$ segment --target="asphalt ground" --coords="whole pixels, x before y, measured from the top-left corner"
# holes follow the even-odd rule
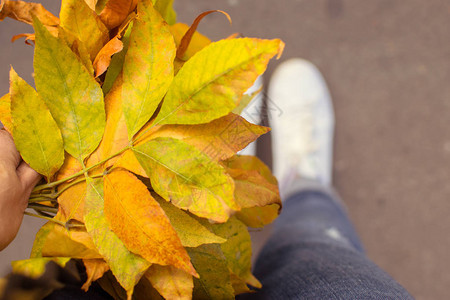
[[[293,57],[301,57],[312,61],[322,72],[329,86],[334,103],[336,116],[334,183],[347,206],[351,217],[366,247],[368,256],[401,283],[418,299],[447,299],[450,282],[450,239],[448,235],[450,228],[450,169],[450,133],[448,124],[450,119],[450,2],[443,0],[373,0],[369,1],[351,0],[204,0],[176,1],[180,21],[190,23],[200,12],[220,8],[231,15],[234,24],[230,26],[224,16],[217,14],[206,17],[198,29],[216,41],[238,31],[244,36],[267,38],[280,38],[286,42],[286,48],[281,61]],[[8,74],[10,63],[28,82],[32,82],[32,48],[19,42],[9,44],[12,35],[31,31],[29,26],[7,20],[0,24],[0,94],[8,92]],[[14,243],[0,254],[0,274],[6,274],[10,260],[27,258],[35,232],[41,222],[27,216],[18,237]],[[258,154],[270,164],[270,136],[264,136],[259,144]],[[259,248],[268,230],[255,234],[255,248]],[[57,2],[48,0],[43,3],[54,13],[58,12]],[[274,61],[270,65],[265,77],[266,83],[278,62]]]

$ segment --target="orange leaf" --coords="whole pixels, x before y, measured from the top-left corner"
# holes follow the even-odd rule
[[[123,44],[121,40],[116,36],[107,43],[100,51],[97,55],[93,63],[93,64],[95,71],[95,77],[97,77],[101,75],[106,71],[110,64],[112,55],[119,52],[123,49]]]
[[[41,3],[33,3],[21,1],[2,1],[2,5],[0,8],[0,21],[2,21],[7,17],[32,25],[33,21],[33,16],[37,17],[43,25],[50,26],[57,26],[59,23],[59,19],[51,13],[44,8]]]
[[[24,37],[25,39],[25,43],[28,45],[34,45],[35,41],[35,34],[25,33],[22,34],[14,35],[11,40],[11,42],[14,42],[19,39]]]
[[[211,43],[211,40],[207,37],[201,34],[197,31],[195,31],[192,36],[191,42],[189,44],[182,59],[187,61],[191,57],[196,53]],[[189,25],[182,23],[177,23],[169,27],[169,28],[174,38],[175,43],[178,49],[180,44],[183,37],[189,29]]]
[[[126,171],[114,171],[105,177],[105,202],[104,207],[106,217],[110,224],[111,228],[124,243],[129,250],[140,255],[149,262],[164,265],[170,265],[183,270],[197,277],[197,274],[191,263],[188,255],[166,215],[157,202],[151,195],[146,186],[133,175]]]
[[[69,188],[61,194],[58,198],[59,208],[59,212],[61,216],[63,222],[67,222],[70,220],[76,220],[80,222],[84,222],[84,206],[86,195],[86,188],[87,190],[86,182],[83,181]],[[60,189],[63,189],[66,184],[60,186]]]
[[[109,267],[107,263],[102,259],[83,259],[83,262],[85,266],[87,275],[87,281],[83,284],[82,289],[87,292],[92,282],[96,281],[97,280],[103,276],[109,269]]]
[[[201,20],[206,16],[210,14],[215,12],[219,12],[225,15],[231,24],[232,22],[230,17],[226,12],[219,10],[212,10],[201,13],[197,18],[196,18],[189,29],[185,34],[183,37],[177,50],[176,57],[180,59],[182,59],[191,41],[193,34],[195,33],[198,26]]]
[[[138,0],[109,0],[106,4],[105,8],[102,11],[99,16],[105,25],[110,29],[114,28],[122,24],[122,23],[132,11],[136,8]]]
[[[66,178],[79,172],[83,169],[80,162],[68,153],[65,153],[65,160],[62,166],[58,172],[56,180],[60,180]]]

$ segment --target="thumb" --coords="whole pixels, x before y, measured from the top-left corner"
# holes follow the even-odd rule
[[[17,169],[17,174],[22,184],[25,188],[30,190],[33,189],[36,184],[40,181],[41,177],[41,175],[31,168],[28,164],[23,161],[22,161]]]

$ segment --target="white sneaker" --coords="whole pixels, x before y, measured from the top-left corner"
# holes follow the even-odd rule
[[[334,130],[334,114],[330,95],[325,82],[321,74],[313,64],[305,60],[299,59],[291,59],[280,64],[272,76],[268,93],[268,101],[274,102],[282,112],[279,117],[272,117],[270,120],[272,128],[272,143],[274,174],[279,180],[282,194],[288,190],[297,177],[316,181],[325,185],[331,185],[332,177],[333,138]]]
[[[263,87],[263,77],[259,76],[256,80],[254,84],[243,94],[246,95],[251,95],[256,92],[256,94],[249,104],[244,108],[240,114],[244,118],[249,122],[258,125],[261,123],[261,113],[263,102],[263,95],[262,91]],[[237,153],[240,155],[249,155],[256,156],[256,141],[255,141],[251,143],[246,147]]]

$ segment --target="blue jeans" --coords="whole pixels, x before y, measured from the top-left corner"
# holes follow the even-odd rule
[[[365,256],[362,244],[344,209],[335,193],[331,189],[317,188],[308,188],[300,191],[288,198],[284,205],[282,213],[275,223],[273,233],[263,249],[256,263],[254,273],[263,285],[263,289],[253,294],[242,295],[238,299],[359,299],[414,299],[406,290]]]

